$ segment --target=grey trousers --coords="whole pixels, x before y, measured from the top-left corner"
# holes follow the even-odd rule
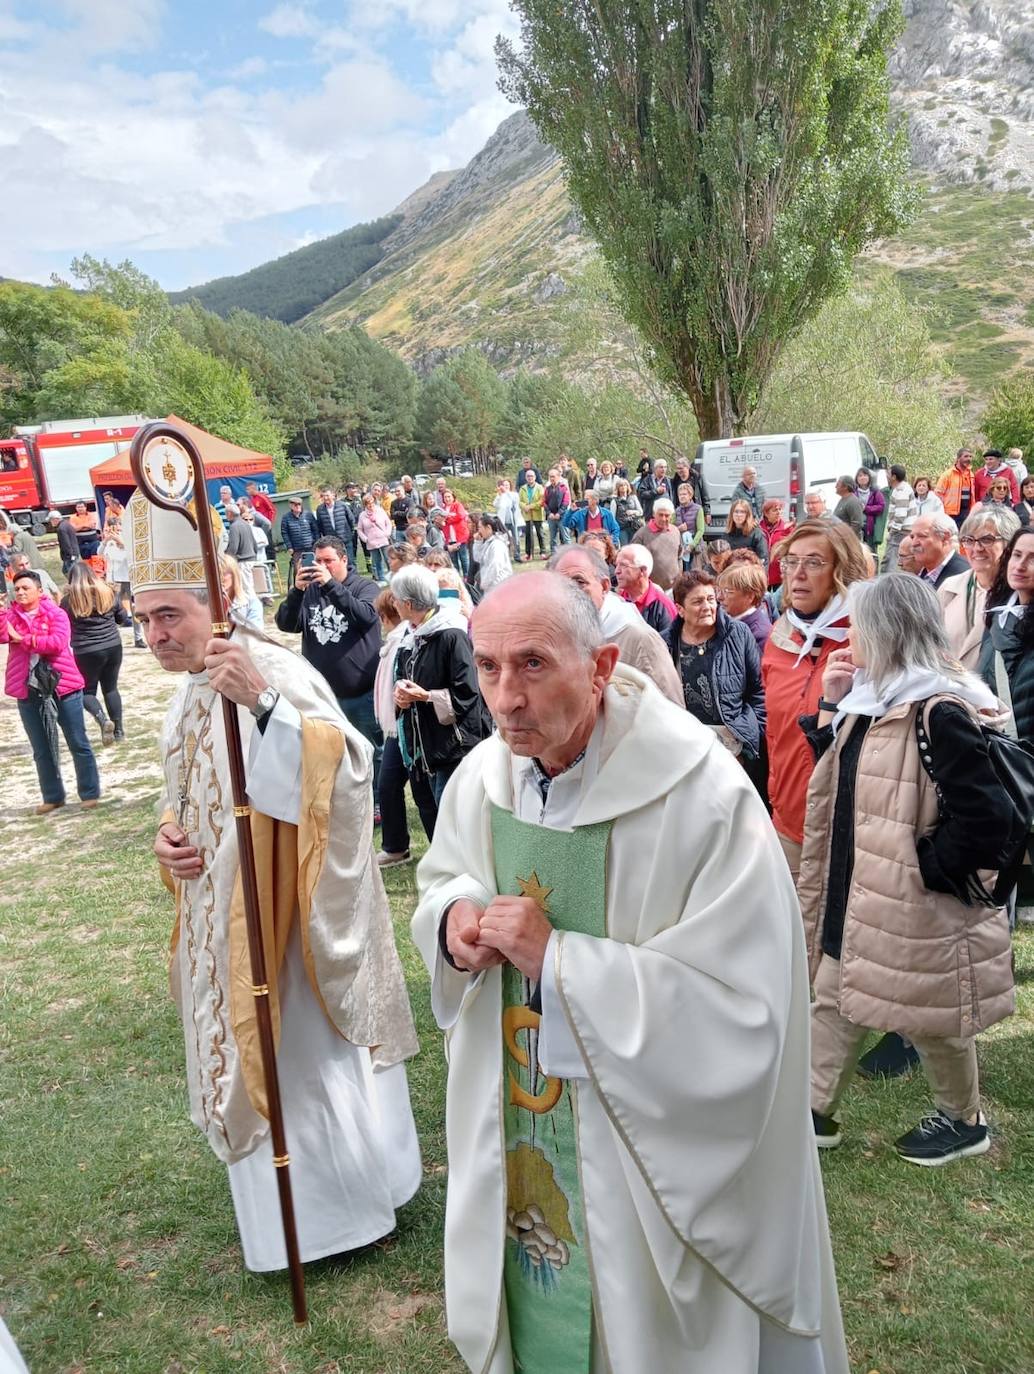
[[[823,954],[816,976],[811,1013],[811,1104],[814,1111],[823,1116],[832,1115],[854,1074],[860,1050],[868,1029],[844,1018],[837,1008],[840,974],[840,961]],[[937,1107],[956,1120],[972,1117],[979,1109],[978,1069],[975,1038],[912,1038]]]

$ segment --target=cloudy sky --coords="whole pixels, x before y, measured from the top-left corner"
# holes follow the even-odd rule
[[[492,47],[496,34],[516,31],[506,0],[91,0],[0,0],[0,176],[5,189],[5,213],[0,223],[0,275],[45,282],[83,250],[117,262],[128,257],[171,290],[240,271],[329,233],[388,212],[436,170],[464,165],[511,110],[496,88]]]

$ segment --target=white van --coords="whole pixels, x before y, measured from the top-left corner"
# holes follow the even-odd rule
[[[860,467],[872,471],[873,486],[886,487],[885,461],[879,458],[867,436],[859,432],[834,432],[754,436],[701,442],[696,453],[710,505],[710,521],[705,536],[716,539],[725,535],[733,491],[740,481],[745,467],[754,467],[766,499],[776,497],[784,502],[785,517],[793,521],[804,517],[804,494],[815,487],[824,493],[827,509],[832,510],[838,502],[834,487],[841,475],[854,477]]]

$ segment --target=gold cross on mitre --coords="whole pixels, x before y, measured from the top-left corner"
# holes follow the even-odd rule
[[[537,872],[533,870],[529,878],[516,877],[516,880],[520,890],[520,895],[531,898],[545,914],[549,912],[548,899],[554,889],[541,885]]]

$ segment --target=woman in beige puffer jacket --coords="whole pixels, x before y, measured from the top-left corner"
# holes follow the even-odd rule
[[[899,1154],[910,1162],[933,1165],[988,1150],[990,1139],[979,1106],[975,1034],[1012,1013],[1014,1002],[1009,930],[1004,910],[972,904],[965,878],[977,869],[995,869],[1003,851],[1022,830],[1022,822],[992,769],[976,713],[996,710],[994,695],[950,659],[934,591],[917,578],[894,573],[850,588],[851,644],[829,656],[819,714],[801,721],[819,756],[808,791],[799,891],[815,993],[812,1011],[812,1108],[819,1147],[836,1146],[842,1137],[834,1113],[852,1076],[867,1029],[898,1030],[914,1041],[933,1093],[936,1111],[895,1143]]]

